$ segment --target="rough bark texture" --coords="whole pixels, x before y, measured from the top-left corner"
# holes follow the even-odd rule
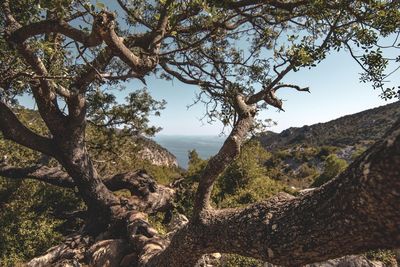
[[[377,248],[400,248],[400,167],[400,120],[396,123],[384,138],[361,156],[339,177],[319,188],[295,197],[283,193],[268,200],[240,209],[215,210],[210,203],[212,188],[217,178],[238,155],[242,144],[253,125],[259,101],[282,110],[282,101],[274,94],[279,88],[289,87],[303,92],[309,89],[281,83],[286,74],[296,68],[290,60],[270,67],[278,74],[258,91],[245,96],[225,77],[215,84],[201,77],[217,78],[198,65],[195,72],[180,67],[197,62],[169,62],[166,55],[160,61],[162,40],[174,36],[170,31],[169,10],[174,1],[161,1],[156,24],[150,25],[138,17],[134,19],[150,29],[148,33],[120,37],[114,14],[105,10],[93,15],[93,24],[90,34],[74,28],[63,18],[46,20],[22,26],[15,18],[9,1],[3,0],[2,5],[5,39],[12,50],[16,52],[32,74],[27,75],[33,79],[27,83],[37,103],[39,112],[52,136],[46,137],[34,133],[20,122],[6,102],[0,99],[0,129],[4,137],[56,159],[62,167],[54,169],[39,165],[21,169],[0,165],[0,174],[13,178],[27,177],[71,188],[75,186],[88,207],[86,227],[82,233],[70,237],[62,244],[49,250],[47,254],[32,260],[28,266],[47,266],[66,261],[92,264],[102,247],[108,247],[110,257],[126,266],[193,266],[203,254],[212,252],[235,253],[260,259],[274,264],[296,266]],[[103,179],[96,172],[85,144],[85,134],[87,110],[86,94],[92,84],[102,78],[113,57],[117,57],[129,67],[131,76],[141,78],[160,65],[168,73],[185,83],[200,85],[208,94],[229,104],[236,119],[232,131],[219,152],[208,163],[200,179],[195,199],[193,216],[188,223],[184,219],[165,236],[160,236],[148,222],[146,213],[169,210],[175,191],[170,188],[157,185],[144,173],[126,173]],[[80,69],[67,89],[49,77],[50,73],[36,49],[30,45],[29,38],[50,33],[62,34],[86,47],[97,47],[99,51],[93,60]],[[307,5],[307,1],[255,1],[242,0],[223,7],[227,10],[239,12],[232,17],[241,17],[234,26],[226,23],[213,24],[216,28],[208,33],[216,35],[219,30],[228,31],[242,26],[246,23],[257,25],[250,14],[253,7],[266,5],[273,10],[279,9],[290,14],[296,7]],[[185,21],[203,11],[200,6],[176,17],[176,22],[181,24],[180,33],[196,33],[208,30],[200,24],[198,29],[184,27]],[[337,14],[318,49],[324,52],[336,30],[342,10],[332,9]],[[132,198],[117,198],[112,191],[126,188],[131,192]],[[67,105],[67,112],[61,111],[57,102],[60,96]],[[170,65],[184,71],[186,75],[171,69]],[[117,2],[134,17],[121,0]],[[240,8],[250,7],[249,16]],[[214,61],[215,66],[223,63]]]
[[[249,106],[246,104],[243,96],[239,95],[236,99],[236,107],[239,114],[239,117],[230,134],[219,151],[208,163],[201,175],[198,188],[195,196],[193,220],[201,219],[201,213],[211,208],[210,201],[211,194],[214,182],[230,163],[239,155],[241,147],[253,125],[255,112],[255,106]]]
[[[254,204],[244,209],[210,210],[202,215],[201,220],[189,224],[175,234],[170,244],[166,249],[143,266],[192,266],[202,254],[215,252],[234,253],[256,258],[276,264],[294,266],[326,260],[348,254],[354,254],[377,248],[395,248],[400,246],[400,228],[398,224],[400,201],[400,136],[400,121],[398,121],[383,139],[367,151],[337,178],[321,187],[298,197],[281,194],[263,202]]]

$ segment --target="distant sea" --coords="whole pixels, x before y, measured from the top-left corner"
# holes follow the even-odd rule
[[[203,159],[207,159],[217,153],[222,145],[226,137],[210,136],[190,136],[168,135],[159,135],[153,138],[156,142],[168,150],[174,155],[176,156],[179,166],[187,170],[188,164],[188,151],[195,149],[199,155]]]

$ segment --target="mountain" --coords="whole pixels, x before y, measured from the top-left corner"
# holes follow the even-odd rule
[[[168,150],[156,142],[148,138],[143,137],[139,137],[135,139],[140,148],[138,152],[138,156],[143,160],[149,161],[152,164],[157,166],[174,167],[178,167],[178,162],[176,157]]]
[[[377,140],[381,138],[389,127],[400,117],[400,101],[394,103],[345,116],[325,123],[321,123],[297,128],[293,127],[283,131],[281,133],[265,132],[256,138],[267,151],[272,155],[264,164],[268,171],[269,176],[274,179],[279,180],[295,188],[305,188],[319,186],[337,175],[342,171],[358,156],[362,153]]]
[[[282,149],[299,145],[326,146],[333,146],[340,147],[353,146],[357,144],[371,144],[382,136],[385,132],[395,121],[400,115],[400,101],[346,116],[324,123],[320,123],[309,126],[305,126],[297,128],[293,127],[287,129],[278,134],[270,131],[260,135],[258,139],[265,148],[272,150]]]
[[[132,137],[135,142],[135,147],[126,146],[125,149],[135,149],[136,155],[138,159],[146,161],[155,166],[168,167],[172,168],[174,167],[178,167],[178,162],[175,156],[171,153],[168,150],[151,139],[141,136]],[[21,121],[30,128],[36,132],[41,134],[46,135],[47,130],[44,123],[37,110],[34,110],[20,107],[20,108],[13,110],[18,116]],[[92,126],[89,123],[87,133],[89,139],[97,135],[97,136],[102,135],[101,131],[91,129]],[[0,133],[0,142],[2,138]],[[126,137],[121,136],[122,139]],[[120,132],[117,130],[117,134]]]
[[[194,149],[199,155],[203,159],[207,159],[216,154],[221,147],[225,139],[223,137],[215,136],[193,136],[171,135],[158,135],[153,138],[156,142],[170,151],[177,159],[179,166],[185,169],[189,168],[188,167],[188,152]]]

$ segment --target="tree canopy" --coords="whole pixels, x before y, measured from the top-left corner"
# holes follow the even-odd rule
[[[37,161],[28,166],[14,166],[12,162],[3,161],[1,176],[36,179],[66,188],[75,188],[87,207],[82,235],[119,239],[131,244],[136,266],[192,266],[202,254],[217,251],[245,255],[278,264],[302,264],[375,248],[392,248],[400,245],[399,230],[396,226],[399,202],[399,121],[381,141],[361,155],[342,175],[316,190],[296,198],[284,194],[240,209],[218,209],[211,206],[211,195],[215,181],[238,156],[248,134],[258,128],[257,112],[270,106],[283,110],[282,102],[275,93],[283,88],[309,93],[307,85],[292,84],[286,78],[288,73],[314,67],[333,50],[346,50],[361,66],[364,72],[361,79],[382,90],[382,97],[391,98],[396,95],[396,88],[385,88],[385,80],[391,73],[386,70],[391,61],[398,62],[398,58],[385,57],[380,39],[395,37],[391,48],[396,49],[400,20],[400,1],[243,0],[118,1],[105,3],[80,0],[35,1],[27,0],[13,2],[2,0],[0,51],[0,130],[4,137],[37,152]],[[169,210],[178,188],[158,185],[147,175],[139,172],[100,174],[93,162],[87,136],[89,125],[109,138],[154,134],[159,128],[150,125],[148,116],[158,114],[166,103],[153,99],[145,89],[132,92],[123,104],[117,102],[112,90],[123,89],[123,81],[138,79],[145,85],[149,76],[170,80],[174,79],[199,87],[198,101],[205,103],[207,115],[211,121],[218,119],[231,130],[220,151],[207,162],[199,177],[191,216],[188,223],[165,236],[159,235],[146,219],[146,214]],[[18,96],[31,93],[46,129],[39,131],[32,125],[23,123],[18,115]],[[37,258],[31,264],[55,261],[63,253],[69,254],[67,245],[61,245],[43,258]],[[118,196],[112,192],[124,188],[130,191],[131,197]],[[110,141],[98,147],[112,150],[117,143]],[[351,245],[342,243],[350,240],[361,240]]]

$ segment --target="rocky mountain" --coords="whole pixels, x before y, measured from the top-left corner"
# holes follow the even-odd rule
[[[345,116],[331,121],[297,128],[293,127],[283,131],[281,133],[267,132],[261,135],[257,139],[265,149],[271,153],[271,158],[264,163],[271,178],[281,181],[296,189],[320,186],[337,175],[342,171],[359,155],[367,149],[370,145],[383,136],[386,131],[400,116],[400,101],[397,102],[383,106],[367,110],[354,114]]]
[[[136,141],[139,146],[138,156],[142,159],[147,161],[154,165],[158,166],[173,167],[178,167],[178,162],[176,157],[165,148],[160,145],[154,141],[150,139],[143,137],[137,137]]]
[[[363,111],[355,114],[349,115],[324,123],[320,123],[309,126],[305,126],[297,128],[295,127],[289,128],[278,134],[273,132],[267,132],[263,134],[258,138],[265,148],[272,150],[282,149],[298,145],[325,146],[333,146],[340,147],[353,146],[357,144],[369,144],[380,138],[384,133],[394,122],[400,115],[400,101],[383,106]]]

